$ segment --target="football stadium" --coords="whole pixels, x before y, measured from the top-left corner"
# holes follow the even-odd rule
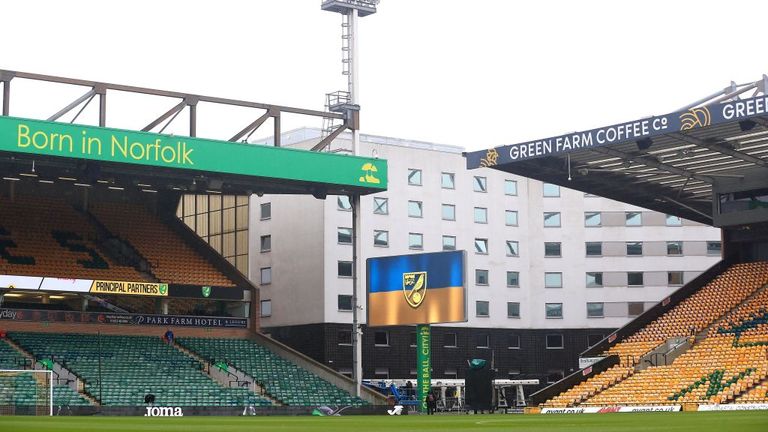
[[[349,92],[329,93],[325,111],[11,70],[0,70],[0,416],[1,431],[125,430],[254,431],[438,430],[461,431],[612,430],[755,431],[768,429],[768,79],[728,87],[670,113],[537,140],[474,151],[368,136],[366,157],[359,150],[359,109],[355,96],[355,62],[349,57]],[[577,197],[577,228],[636,227],[641,238],[610,237],[615,231],[593,230],[601,241],[578,240],[579,253],[600,259],[622,250],[597,273],[572,260],[590,289],[615,285],[624,298],[661,278],[666,290],[661,298],[597,300],[553,290],[529,303],[499,295],[473,293],[489,286],[489,267],[495,276],[543,234],[536,231],[508,241],[497,230],[465,242],[445,234],[439,247],[424,246],[424,230],[406,218],[381,228],[360,213],[389,216],[389,198],[422,183],[430,153],[443,190],[464,194],[457,184],[464,179],[472,198],[441,205],[442,220],[456,221],[456,206],[472,206],[475,224],[488,224],[488,185],[503,185],[501,197],[521,197],[529,186],[548,198]],[[54,112],[31,118],[11,115],[26,85],[63,86],[76,95]],[[146,117],[144,128],[111,128],[111,102],[127,95],[158,98],[168,111],[135,110]],[[213,107],[247,110],[249,121],[221,140],[198,137],[198,123]],[[563,319],[563,297],[569,304],[586,303],[586,318],[611,320],[564,325],[518,320],[528,304],[536,303],[544,319]],[[376,0],[324,0],[321,8],[342,15],[345,32],[376,10]],[[546,202],[529,212],[540,228],[569,226]],[[325,122],[323,132],[281,130],[281,119],[289,115]],[[545,272],[534,262],[527,269],[545,274],[542,288],[563,288],[563,272]],[[406,217],[421,219],[426,198],[409,196]],[[587,196],[613,200],[606,211],[585,211]],[[520,228],[517,211],[499,209],[509,230]],[[561,258],[561,242],[547,241],[542,256]],[[188,120],[183,135],[165,132],[180,115]],[[520,270],[506,271],[506,288],[520,288]],[[504,323],[482,324],[497,307],[505,309]],[[264,142],[248,140],[266,124],[273,126]],[[346,52],[355,53],[353,33],[346,33]],[[361,246],[362,232],[373,233],[373,246]],[[343,283],[351,292],[337,295],[332,286]],[[521,340],[539,344],[521,354]],[[686,238],[669,237],[686,226]],[[398,250],[395,238],[409,239]]]

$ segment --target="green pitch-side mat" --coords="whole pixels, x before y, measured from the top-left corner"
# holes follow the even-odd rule
[[[707,432],[737,432],[768,431],[768,411],[745,411],[741,412],[625,413],[616,414],[500,415],[471,415],[401,416],[289,417],[195,417],[160,418],[122,417],[0,417],[0,432],[90,431],[131,432],[145,431],[184,432],[258,432],[262,431],[297,432],[393,431],[402,432],[448,431],[519,432],[551,431],[566,432],[627,432],[638,431]]]

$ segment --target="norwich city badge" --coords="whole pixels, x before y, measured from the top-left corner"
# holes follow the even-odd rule
[[[427,272],[423,271],[421,272],[409,272],[403,274],[403,288],[406,301],[411,307],[416,308],[420,306],[426,296],[427,286]]]

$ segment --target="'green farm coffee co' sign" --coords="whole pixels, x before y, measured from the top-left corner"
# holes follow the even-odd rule
[[[383,160],[343,155],[194,138],[61,123],[0,116],[0,151],[12,152],[162,167],[224,173],[362,187],[385,190],[387,185],[387,163]]]

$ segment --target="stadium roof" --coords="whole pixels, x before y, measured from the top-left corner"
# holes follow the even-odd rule
[[[650,117],[595,129],[494,148],[465,154],[468,169],[487,167],[551,183],[712,225],[713,221],[712,189],[714,183],[764,175],[768,185],[768,76],[764,76],[760,81],[740,85],[736,84],[670,114]]]

